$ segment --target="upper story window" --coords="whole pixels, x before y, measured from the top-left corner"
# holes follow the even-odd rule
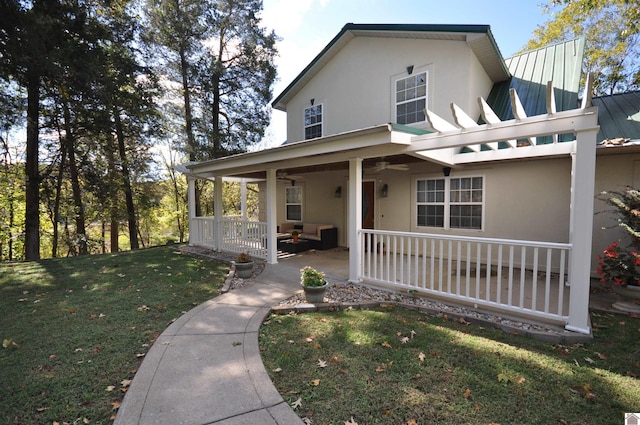
[[[466,229],[482,229],[484,212],[484,179],[480,176],[471,177],[427,179],[418,179],[416,186],[416,224],[420,227],[430,227]]]
[[[318,104],[304,109],[304,140],[320,137],[322,136],[323,111],[322,104]]]
[[[425,122],[425,117],[424,110],[427,104],[427,96],[428,74],[426,70],[415,74],[408,77],[396,80],[395,87],[395,98],[396,120],[397,124],[410,124],[418,122]]]

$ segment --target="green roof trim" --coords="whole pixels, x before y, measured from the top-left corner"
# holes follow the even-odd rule
[[[408,33],[413,32],[435,33],[439,32],[444,33],[469,33],[486,34],[487,37],[498,56],[502,58],[500,51],[491,31],[489,25],[441,24],[361,24],[347,23],[341,30],[323,49],[271,103],[273,108],[285,110],[281,102],[298,83],[305,78],[308,72],[312,70],[341,40],[347,33],[358,32],[390,32],[400,33],[404,32]],[[505,64],[503,68],[504,75],[508,75],[508,70]]]
[[[422,135],[432,133],[431,131],[418,128],[406,125],[399,124],[395,123],[390,123],[391,129],[392,131],[396,131],[405,133],[413,135]]]

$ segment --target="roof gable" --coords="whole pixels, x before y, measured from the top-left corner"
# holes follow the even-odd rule
[[[497,82],[507,79],[510,75],[488,25],[452,25],[430,24],[358,24],[348,23],[342,29],[330,42],[285,89],[272,103],[273,108],[285,111],[287,102],[322,69],[325,65],[335,57],[341,49],[355,37],[375,37],[465,41],[474,52],[483,67],[492,80]]]

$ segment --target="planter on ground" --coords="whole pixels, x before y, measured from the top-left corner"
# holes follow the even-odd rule
[[[640,313],[640,297],[640,286],[622,285],[614,285],[612,285],[612,290],[618,294],[620,299],[612,305],[615,309],[630,313]]]

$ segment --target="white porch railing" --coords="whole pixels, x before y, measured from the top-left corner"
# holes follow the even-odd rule
[[[221,250],[238,253],[245,252],[254,257],[266,259],[267,255],[266,244],[267,224],[263,222],[252,221],[225,217],[221,220],[217,220],[213,217],[196,217],[191,219],[190,230],[190,244],[197,245],[216,250]]]
[[[489,307],[493,310],[522,314],[565,323],[568,318],[569,287],[565,284],[571,245],[567,244],[481,238],[385,231],[364,229],[359,232],[362,249],[360,279],[371,282],[394,286],[473,305]]]

